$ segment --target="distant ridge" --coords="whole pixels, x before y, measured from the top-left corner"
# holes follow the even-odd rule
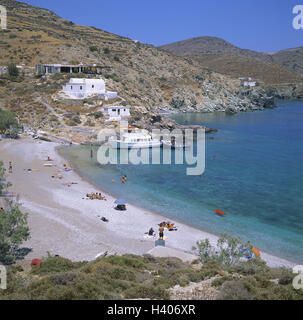
[[[258,78],[268,82],[286,82],[299,81],[303,74],[303,47],[294,48],[282,50],[274,53],[269,53],[257,52],[252,50],[239,48],[220,38],[208,36],[203,36],[176,42],[159,47],[163,49],[178,55],[183,55],[190,56],[201,62],[203,66],[215,71],[232,76],[240,76],[248,72]],[[254,70],[256,65],[259,71]],[[237,66],[237,61],[240,64]]]

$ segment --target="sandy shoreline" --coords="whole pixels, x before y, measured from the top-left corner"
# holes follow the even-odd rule
[[[13,183],[12,191],[19,195],[19,200],[24,211],[29,213],[29,223],[31,231],[31,239],[23,245],[33,249],[25,259],[29,259],[46,256],[48,252],[66,257],[73,260],[92,260],[100,253],[107,252],[120,254],[127,253],[142,254],[154,248],[154,239],[145,239],[144,234],[151,226],[157,231],[159,222],[169,219],[161,215],[154,213],[131,204],[127,206],[127,212],[119,212],[114,209],[114,197],[107,193],[100,190],[106,197],[107,201],[93,200],[86,200],[86,194],[99,189],[86,181],[74,171],[68,172],[63,172],[63,164],[68,162],[59,156],[55,148],[60,144],[34,140],[30,138],[24,138],[17,140],[0,140],[0,158],[7,168],[8,161],[13,161],[13,173],[8,175],[8,180]],[[178,228],[177,232],[166,232],[167,238],[166,243],[167,247],[190,251],[197,241],[207,237],[215,245],[217,236],[175,221]],[[262,257],[271,267],[280,266],[291,267],[296,264],[284,259],[262,252]],[[44,167],[48,155],[53,159],[53,167]],[[50,177],[58,172],[63,176],[62,180]],[[109,219],[108,223],[101,222],[102,215]],[[76,182],[68,188],[63,182]],[[30,168],[38,171],[26,171]]]

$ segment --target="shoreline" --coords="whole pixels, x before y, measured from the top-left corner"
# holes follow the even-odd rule
[[[169,216],[165,216],[161,213],[144,207],[140,207],[140,206],[130,201],[128,204],[138,209],[139,210],[143,210],[150,213],[150,214],[158,216],[161,221],[167,220],[168,221],[173,220],[176,225],[185,225],[192,229],[192,230],[197,232],[201,232],[206,235],[209,239],[213,246],[215,244],[213,240],[214,236],[217,240],[219,237],[219,235],[210,232],[201,228],[196,227],[188,222],[181,221]],[[101,194],[109,195],[114,198],[120,196],[115,195],[108,191],[102,188],[92,181],[79,171],[81,170],[76,166],[74,168],[74,172],[83,180],[95,187],[99,191],[103,193]],[[273,258],[277,260],[286,261],[289,265],[294,266],[299,263],[295,262],[262,250],[260,250],[263,256],[267,257],[268,259]],[[59,157],[60,157],[70,164],[70,160],[66,158],[57,151],[61,146],[58,146],[55,149]],[[192,246],[196,246],[195,242]],[[177,247],[173,249],[178,249]],[[65,146],[62,146],[64,149]],[[187,252],[190,253],[192,252]]]
[[[154,242],[157,238],[149,239],[144,238],[144,234],[152,226],[157,234],[157,224],[167,219],[172,220],[159,213],[142,208],[129,202],[126,212],[120,212],[113,209],[114,196],[92,183],[76,169],[68,173],[61,173],[64,177],[62,181],[50,178],[54,171],[61,171],[64,163],[70,162],[59,154],[58,148],[60,144],[50,142],[36,141],[29,138],[22,138],[18,140],[2,140],[0,144],[1,158],[6,163],[10,159],[19,166],[20,160],[26,164],[39,168],[39,172],[28,173],[20,168],[18,174],[8,175],[7,180],[13,183],[12,191],[20,195],[20,199],[26,212],[29,212],[29,223],[31,230],[32,238],[24,244],[34,249],[25,259],[44,256],[48,252],[64,256],[73,260],[92,260],[100,253],[106,252],[121,254],[126,253],[143,254],[154,248]],[[216,243],[218,236],[173,219],[178,228],[177,232],[164,232],[167,236],[166,247],[191,252],[191,247],[196,245],[196,241],[208,238],[212,244]],[[295,263],[262,251],[261,255],[270,267],[286,266],[291,268]],[[108,201],[94,200],[85,200],[86,193],[99,190],[106,197]],[[43,167],[42,153],[54,159],[53,168]],[[77,181],[77,184],[67,187],[62,184],[66,179]],[[102,215],[110,219],[108,224],[99,220]],[[43,191],[46,196],[42,198],[36,195]],[[27,179],[28,174],[32,175],[33,179]]]

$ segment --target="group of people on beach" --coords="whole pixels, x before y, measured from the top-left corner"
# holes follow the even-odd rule
[[[169,221],[166,222],[164,221],[160,223],[159,226],[160,227],[167,228],[169,232],[170,231],[177,231],[177,229],[174,223],[172,223]]]
[[[162,240],[164,239],[164,233],[166,227],[168,231],[177,231],[177,229],[174,223],[163,221],[158,225],[159,227],[159,239]],[[153,236],[153,238],[156,234],[153,228],[151,227],[148,232],[148,236]]]
[[[106,200],[106,198],[100,193],[91,192],[90,194],[86,194],[86,197],[90,199],[91,200]]]

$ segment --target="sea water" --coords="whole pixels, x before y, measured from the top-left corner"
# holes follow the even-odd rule
[[[177,114],[172,117],[181,124],[200,124],[219,129],[217,133],[207,134],[206,145],[206,166],[203,176],[186,176],[187,165],[100,165],[96,159],[97,147],[94,147],[94,158],[90,159],[90,146],[80,146],[61,148],[60,153],[66,158],[89,180],[117,197],[122,197],[130,202],[194,226],[218,235],[223,231],[249,241],[260,249],[291,260],[298,263],[303,263],[303,119],[303,102],[278,102],[278,108],[269,110],[228,115],[224,113],[195,113]],[[226,216],[219,216],[214,213],[215,208],[224,211]],[[127,175],[127,183],[121,184],[120,179],[122,175]]]

